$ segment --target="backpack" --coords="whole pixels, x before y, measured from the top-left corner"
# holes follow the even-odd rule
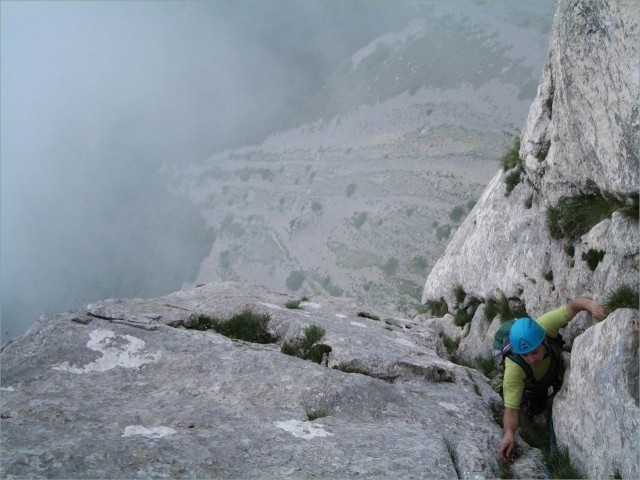
[[[561,374],[563,367],[561,349],[564,341],[559,333],[555,339],[547,335],[545,338],[549,347],[549,355],[551,358],[551,367],[546,375],[539,381],[535,380],[532,368],[521,355],[514,353],[509,336],[511,328],[516,320],[514,319],[503,323],[497,332],[496,332],[492,346],[492,355],[498,367],[504,368],[505,359],[509,358],[521,367],[526,374],[525,385],[527,390],[547,389],[549,386],[553,386],[555,391],[558,378],[562,381]]]

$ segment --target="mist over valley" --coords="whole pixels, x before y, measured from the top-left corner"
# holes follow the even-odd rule
[[[524,122],[544,60],[555,3],[550,1],[508,2],[174,2],[2,3],[2,142],[1,262],[2,266],[2,343],[22,333],[42,314],[72,309],[102,298],[159,296],[198,283],[229,280],[254,283],[289,291],[292,296],[325,295],[354,297],[410,316],[418,311],[424,280],[453,233],[499,167],[497,160]]]

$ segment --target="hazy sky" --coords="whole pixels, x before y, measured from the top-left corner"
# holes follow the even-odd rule
[[[183,282],[193,280],[213,235],[189,201],[171,194],[159,170],[162,165],[182,166],[222,149],[260,142],[269,133],[294,126],[297,120],[313,118],[313,109],[326,103],[323,95],[315,96],[316,107],[304,103],[318,93],[342,63],[383,33],[401,30],[412,19],[444,5],[459,13],[475,8],[498,8],[511,2],[321,1],[68,1],[0,1],[0,114],[1,203],[0,250],[2,277],[2,342],[22,332],[42,313],[61,311],[109,296],[159,296],[180,288]],[[548,10],[553,1],[542,1]]]
[[[159,295],[180,288],[182,282],[194,277],[209,235],[199,214],[184,200],[169,195],[157,168],[163,165],[183,165],[219,149],[258,141],[279,126],[286,126],[292,110],[305,96],[317,91],[340,62],[384,31],[401,28],[419,6],[412,3],[372,2],[248,2],[88,1],[1,1],[1,194],[2,340],[23,332],[40,314],[68,309],[105,296]]]

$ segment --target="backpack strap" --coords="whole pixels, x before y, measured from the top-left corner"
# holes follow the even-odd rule
[[[511,353],[506,356],[520,366],[525,373],[526,379],[530,379],[533,382],[535,382],[533,371],[530,365],[519,354]]]

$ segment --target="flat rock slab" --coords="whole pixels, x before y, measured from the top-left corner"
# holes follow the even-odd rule
[[[436,333],[409,320],[386,318],[379,311],[378,320],[357,315],[363,311],[347,300],[327,299],[304,303],[299,311],[282,307],[289,297],[260,288],[227,283],[207,286],[153,300],[112,300],[89,306],[85,311],[42,317],[30,332],[7,345],[2,352],[1,414],[2,422],[1,476],[61,478],[268,478],[348,478],[352,477],[411,478],[494,478],[500,471],[495,453],[502,432],[493,419],[498,400],[481,373],[443,360],[429,345],[439,342]],[[300,334],[305,325],[318,324],[328,331],[322,342],[333,348],[326,366],[282,354],[279,344],[262,345],[232,340],[213,332],[184,329],[199,313],[229,315],[248,307],[271,316],[270,328],[283,340]],[[346,362],[358,366],[363,373],[347,373],[330,367]],[[311,422],[308,415],[320,416]]]

